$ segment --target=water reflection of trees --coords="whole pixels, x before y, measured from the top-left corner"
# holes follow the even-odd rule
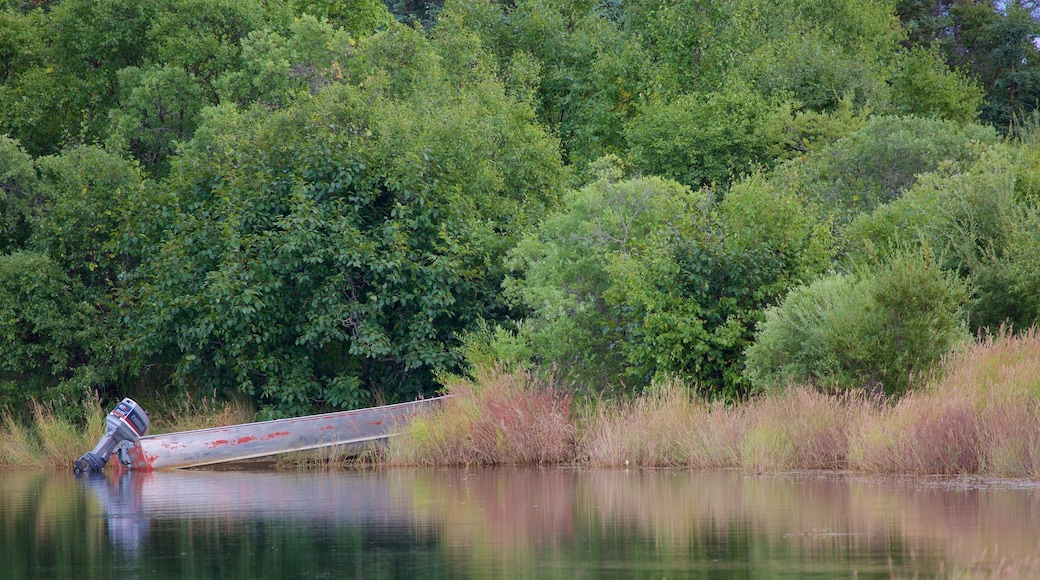
[[[77,481],[66,473],[1,474],[0,481],[0,525],[5,537],[0,556],[10,577],[53,576],[103,577],[113,569],[163,569],[166,576],[275,578],[311,570],[346,570],[346,575],[416,575],[416,570],[448,576],[568,576],[572,574],[624,573],[716,575],[766,569],[792,574],[806,570],[850,570],[887,577],[889,557],[899,573],[914,574],[970,567],[982,560],[1024,559],[1040,553],[1035,530],[1040,529],[1040,488],[1014,489],[1007,484],[985,487],[968,480],[897,479],[814,473],[759,477],[730,472],[466,469],[454,470],[396,470],[367,472],[222,473],[192,472]]]

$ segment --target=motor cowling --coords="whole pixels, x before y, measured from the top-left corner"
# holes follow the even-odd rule
[[[80,459],[74,462],[74,470],[76,474],[88,471],[102,471],[106,464],[112,452],[120,443],[126,442],[135,443],[147,432],[149,425],[149,418],[147,414],[136,402],[129,398],[125,398],[106,416],[106,433],[99,441],[93,450],[84,454]]]

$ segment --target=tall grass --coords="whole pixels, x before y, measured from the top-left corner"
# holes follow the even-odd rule
[[[451,397],[440,407],[414,418],[401,435],[391,438],[386,448],[365,452],[364,462],[394,465],[528,465],[573,463],[609,467],[627,466],[705,468],[738,468],[753,472],[811,469],[848,469],[870,472],[928,474],[972,474],[1040,478],[1040,331],[1034,329],[1016,336],[1001,331],[949,356],[938,373],[917,390],[897,400],[875,401],[862,396],[825,394],[807,387],[793,387],[732,406],[704,402],[679,380],[660,381],[632,400],[591,400],[579,409],[572,405],[572,397],[551,380],[543,380],[523,371],[484,366],[471,377],[455,377],[445,383]],[[66,421],[45,405],[36,405],[30,427],[7,415],[0,417],[0,466],[66,465],[94,445],[103,431],[105,411],[95,399],[87,403],[88,428]],[[253,411],[244,404],[200,401],[167,408],[153,423],[153,432],[175,431],[252,421]],[[288,461],[290,466],[357,465],[357,457],[337,451],[328,451]]]
[[[945,364],[944,373],[927,387],[900,400],[892,406],[870,417],[851,440],[852,467],[868,471],[940,474],[967,473],[1022,477],[1040,477],[1040,333],[1034,328],[1017,337],[1003,332],[980,339],[970,349],[953,355]]]
[[[888,473],[943,474],[978,473],[981,465],[979,458],[979,438],[975,423],[978,419],[972,406],[961,398],[936,396],[935,391],[909,394],[893,406],[862,417],[861,427],[853,432],[850,439],[850,466],[858,470]]]
[[[8,413],[0,413],[0,467],[58,467],[69,466],[85,452],[92,450],[105,431],[105,421],[108,409],[103,408],[97,395],[85,399],[83,420],[72,420],[52,406],[37,402],[32,403],[31,421],[27,423]],[[255,414],[249,405],[238,401],[219,403],[206,399],[195,401],[186,399],[175,405],[159,405],[158,412],[150,414],[152,420],[148,434],[222,426],[252,421]]]
[[[971,348],[951,354],[931,380],[902,398],[886,401],[870,399],[860,394],[827,395],[809,387],[793,387],[729,407],[699,400],[680,380],[661,381],[633,400],[596,400],[568,416],[569,399],[521,372],[486,369],[472,379],[457,379],[448,388],[454,396],[442,410],[415,419],[406,437],[390,440],[390,463],[439,465],[560,462],[574,461],[593,466],[615,467],[624,466],[712,468],[732,467],[757,472],[815,469],[850,469],[870,472],[925,474],[977,474],[1040,478],[1040,333],[1035,329],[1015,337],[1004,331],[979,340]]]
[[[6,411],[0,416],[0,466],[17,467],[32,467],[70,465],[85,452],[92,449],[104,432],[104,418],[106,414],[95,396],[84,401],[84,414],[89,425],[86,429],[63,417],[51,407],[38,402],[32,402],[32,425],[26,425]]]
[[[741,466],[748,470],[760,472],[802,469],[843,469],[847,468],[848,442],[850,434],[856,430],[860,418],[870,413],[873,409],[864,396],[852,394],[830,395],[805,387],[794,387],[780,394],[764,397],[751,401],[745,414],[748,427],[741,449]]]
[[[741,411],[699,401],[681,381],[673,379],[654,384],[647,392],[632,400],[599,403],[581,423],[585,424],[583,443],[585,460],[591,465],[612,467],[628,465],[711,468],[731,467],[738,465],[738,452],[742,436]]]
[[[219,401],[204,397],[199,399],[182,399],[174,404],[166,404],[160,401],[149,428],[149,434],[157,434],[227,426],[255,421],[256,412],[251,404],[243,400],[236,398],[229,401]]]
[[[494,465],[505,464],[528,465],[568,462],[573,460],[575,451],[574,437],[575,429],[568,419],[572,400],[569,394],[555,387],[551,381],[543,381],[522,370],[508,371],[498,367],[479,369],[473,378],[456,377],[447,381],[446,392],[452,395],[439,409],[413,419],[404,433],[390,440],[387,459],[390,464],[401,465]]]

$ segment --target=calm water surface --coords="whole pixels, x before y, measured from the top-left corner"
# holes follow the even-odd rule
[[[883,478],[815,473],[751,476],[736,472],[545,470],[393,470],[365,471],[190,471],[77,478],[66,472],[0,471],[0,522],[5,537],[0,552],[0,577],[21,578],[436,578],[526,577],[531,578],[880,578],[982,573],[1011,565],[1030,573],[1040,551],[1040,489],[1035,482]]]

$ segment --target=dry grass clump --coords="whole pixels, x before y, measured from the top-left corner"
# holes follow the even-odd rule
[[[407,465],[528,465],[571,462],[575,456],[575,430],[569,419],[572,396],[523,370],[508,371],[500,367],[479,368],[473,378],[453,378],[446,384],[446,392],[452,396],[439,408],[414,418],[405,432],[390,439],[387,459],[390,464]]]
[[[803,469],[843,469],[847,467],[848,439],[860,417],[871,412],[871,407],[861,395],[831,395],[801,386],[756,399],[749,403],[745,414],[747,430],[741,449],[742,468],[758,472]]]
[[[198,400],[186,398],[173,405],[159,403],[156,414],[150,413],[150,424],[148,434],[159,434],[227,426],[251,422],[255,420],[256,412],[250,403],[240,399],[222,402],[204,397]]]
[[[599,404],[585,422],[584,448],[588,463],[595,466],[612,467],[627,465],[666,467],[717,468],[737,466],[737,456],[742,430],[739,421],[740,411],[720,404],[711,405],[698,400],[680,380],[667,380],[656,384],[633,400]]]
[[[865,416],[861,419],[861,426],[850,438],[849,462],[851,468],[865,471],[885,473],[945,474],[977,473],[980,467],[978,434],[975,427],[976,416],[973,406],[962,398],[950,398],[930,392],[909,394],[893,406]]]
[[[632,465],[654,467],[682,467],[703,469],[737,467],[753,471],[777,471],[797,469],[840,469],[846,466],[849,433],[858,414],[869,411],[869,406],[862,397],[834,396],[801,387],[758,398],[742,406],[729,406],[697,400],[681,382],[669,381],[653,388],[631,401],[600,406],[588,422],[585,442],[589,464],[597,466]]]
[[[33,425],[25,425],[9,413],[4,413],[0,419],[0,466],[17,467],[34,467],[70,465],[85,452],[92,449],[104,432],[105,411],[101,408],[98,398],[94,397],[84,401],[84,413],[89,425],[86,429],[62,417],[51,407],[35,401],[32,402]]]
[[[955,353],[945,362],[943,375],[927,388],[904,397],[889,408],[865,417],[862,427],[850,441],[850,467],[868,471],[931,474],[980,473],[997,476],[1040,476],[1040,335],[1035,328],[1017,337],[1004,332],[982,339],[963,352]]]

